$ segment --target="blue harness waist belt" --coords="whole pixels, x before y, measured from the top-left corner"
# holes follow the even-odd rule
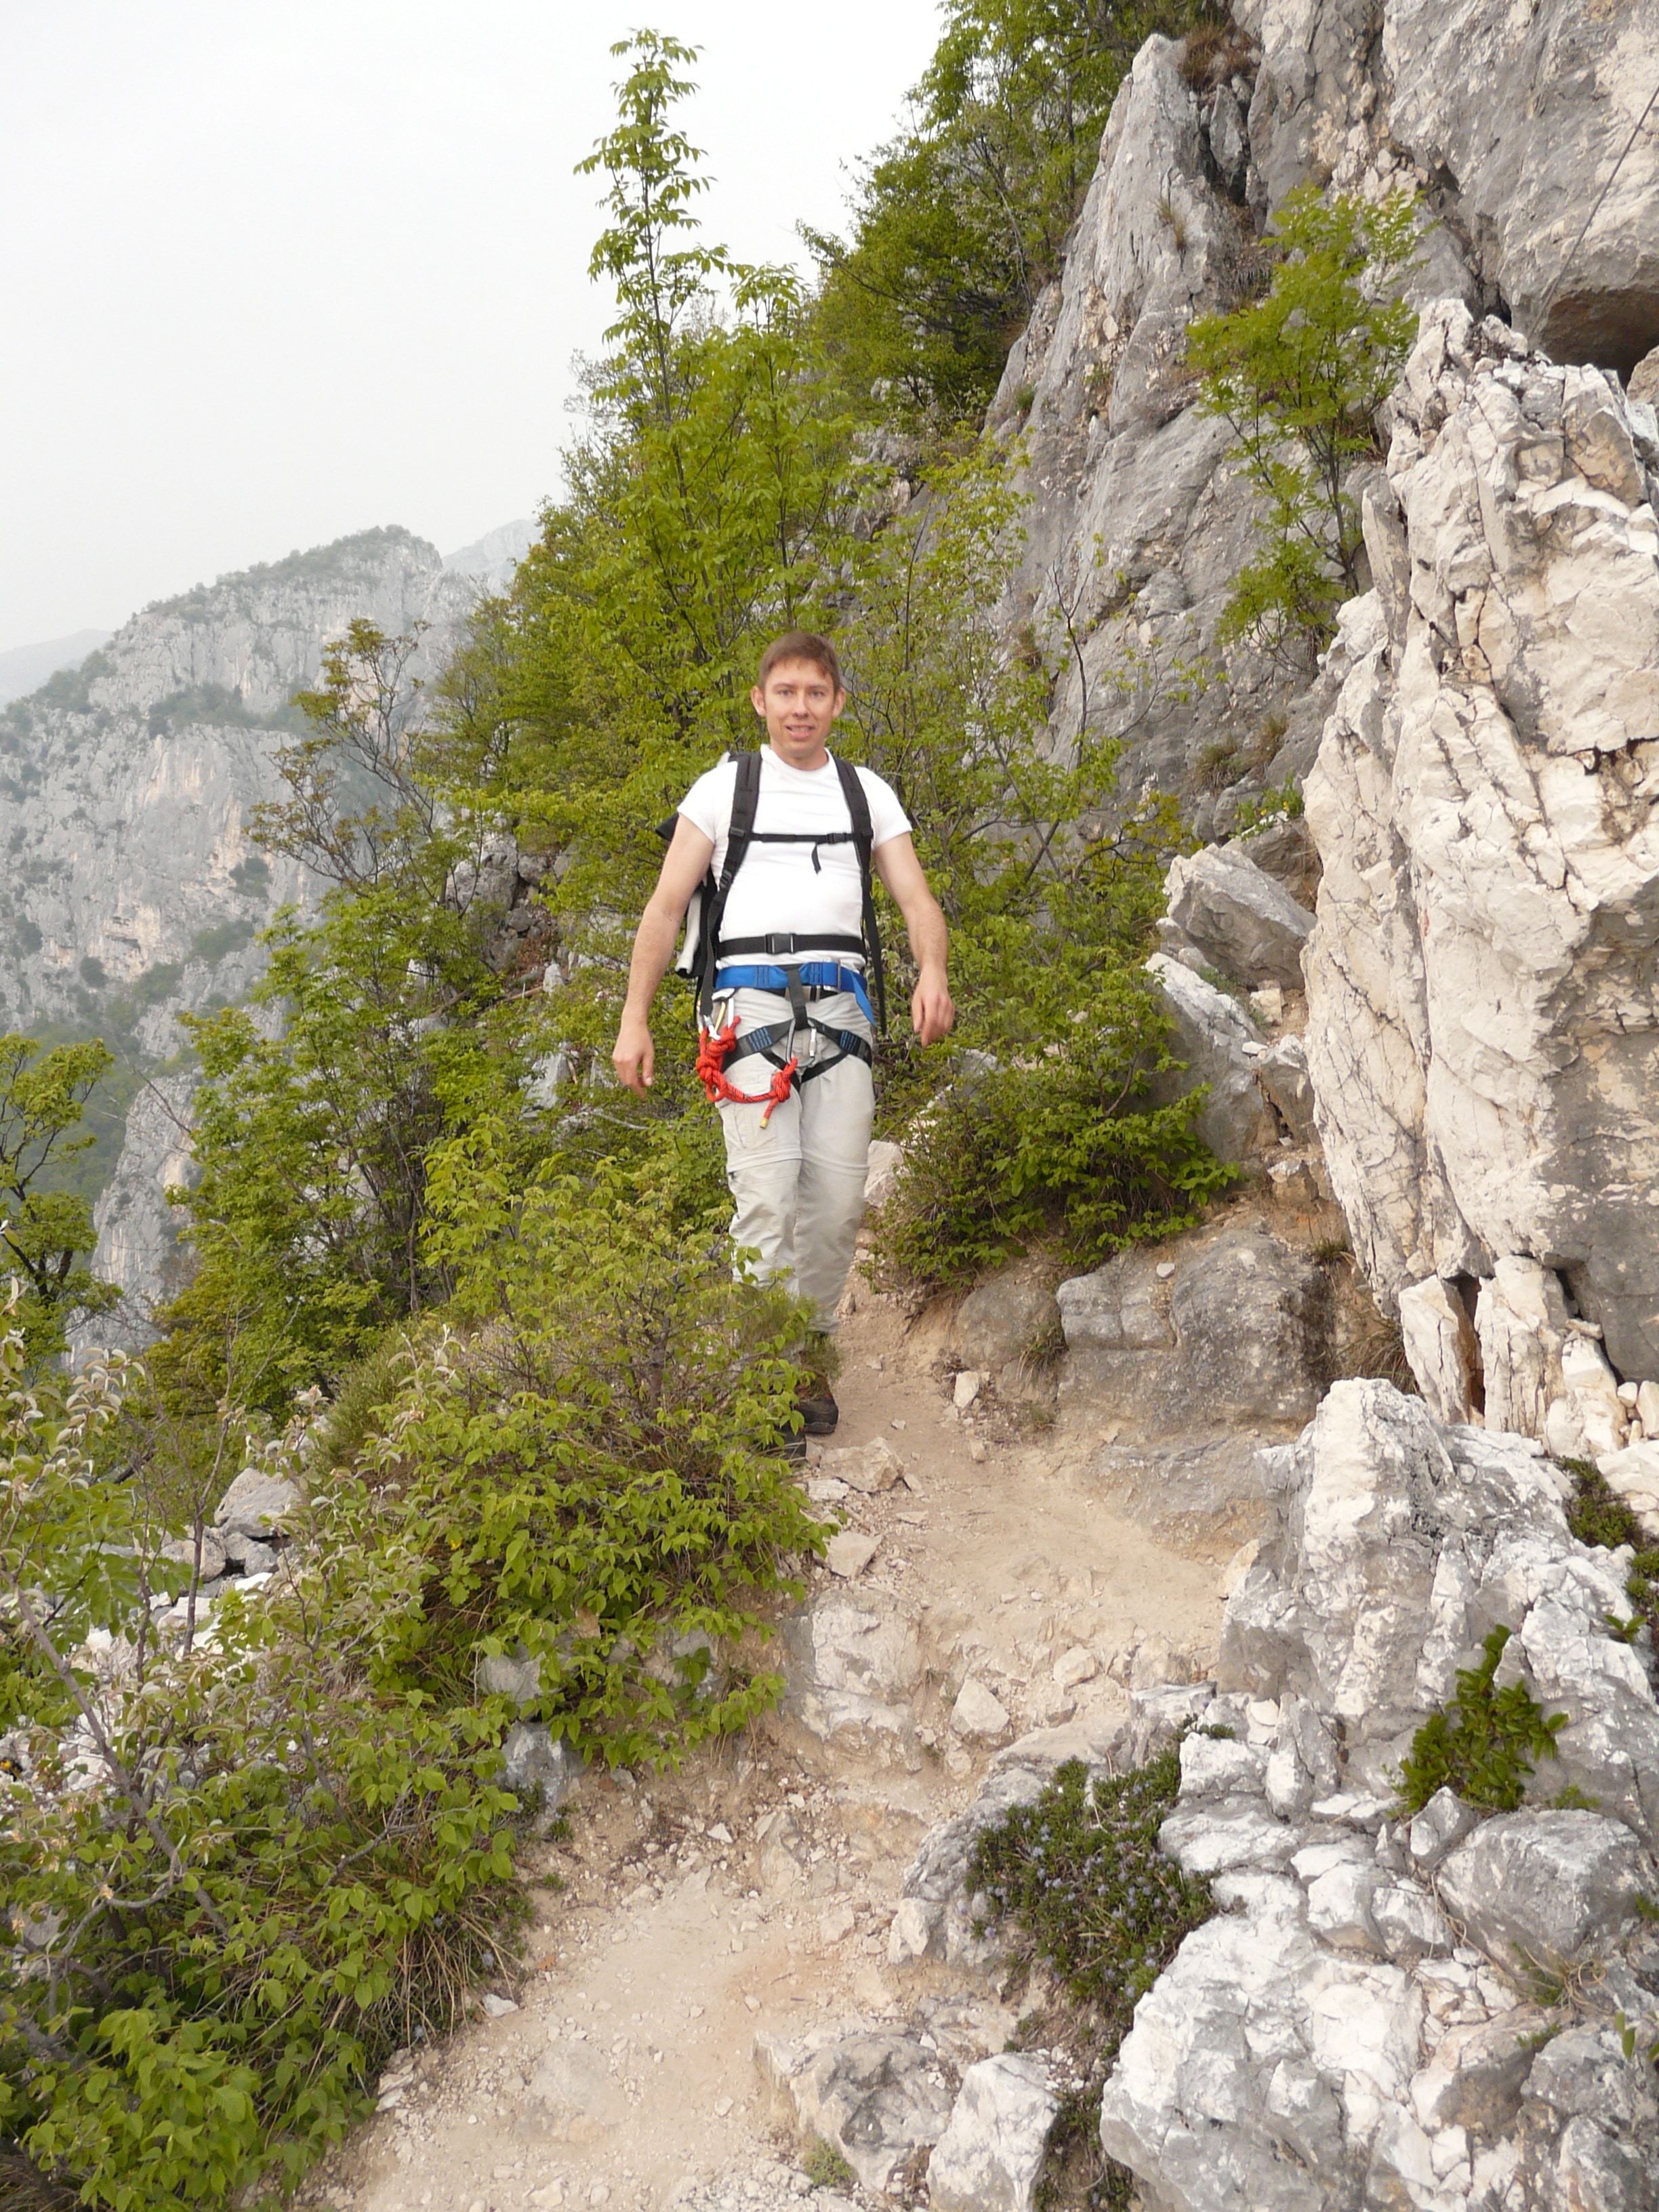
[[[800,986],[813,989],[851,992],[867,1021],[874,1027],[874,1016],[862,974],[833,961],[805,961],[792,967]],[[762,964],[722,964],[717,971],[715,988],[717,995],[742,988],[788,996],[790,979],[782,966]]]

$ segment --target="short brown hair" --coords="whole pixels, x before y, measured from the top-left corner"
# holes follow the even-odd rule
[[[770,673],[781,664],[799,660],[816,666],[830,679],[837,693],[846,689],[836,649],[825,637],[802,630],[791,630],[774,640],[766,648],[760,660],[757,682],[763,691]]]

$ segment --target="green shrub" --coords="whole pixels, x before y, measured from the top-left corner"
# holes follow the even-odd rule
[[[470,1708],[439,1715],[417,1693],[368,1683],[386,1626],[413,1603],[418,1563],[326,1495],[312,1508],[299,1569],[256,1597],[220,1599],[208,1636],[156,1629],[149,1606],[156,1528],[147,1524],[140,1485],[100,1481],[98,1455],[118,1416],[123,1373],[93,1371],[60,1393],[19,1391],[22,1344],[15,1333],[0,1350],[0,1589],[14,1688],[32,1689],[0,1786],[0,1887],[28,1949],[0,2015],[0,2133],[87,2205],[149,2212],[283,2188],[371,2106],[373,2080],[394,2046],[455,2025],[476,1978],[497,1961],[522,1905],[512,1881],[511,1796],[495,1785],[497,1716]]]
[[[1082,1761],[1066,1762],[1033,1804],[1012,1808],[1001,1821],[980,1832],[969,1868],[970,1890],[985,1893],[994,1916],[1010,1922],[1026,1955],[1046,1963],[1072,1997],[1085,2005],[1103,2037],[1102,2063],[1108,2065],[1132,2021],[1134,2006],[1170,1961],[1185,1936],[1212,1917],[1214,1908],[1207,1882],[1188,1876],[1158,1849],[1158,1832],[1176,1802],[1180,1784],[1179,1748],[1172,1747],[1139,1769],[1091,1783]]]
[[[1659,1546],[1655,1546],[1632,1509],[1589,1462],[1569,1458],[1561,1462],[1575,1478],[1575,1495],[1566,1511],[1571,1533],[1582,1543],[1614,1550],[1628,1546],[1635,1553],[1626,1588],[1633,1608],[1633,1620],[1626,1626],[1632,1634],[1645,1624],[1659,1641]]]
[[[456,1280],[451,1330],[417,1349],[373,1455],[378,1487],[364,1508],[418,1560],[419,1602],[386,1626],[380,1678],[447,1705],[469,1700],[481,1656],[532,1656],[539,1664],[538,1712],[582,1754],[619,1762],[675,1760],[704,1736],[738,1729],[775,1699],[783,1685],[773,1670],[744,1668],[738,1645],[762,1625],[757,1601],[775,1592],[799,1596],[799,1557],[820,1550],[830,1532],[810,1518],[778,1446],[792,1431],[803,1314],[787,1294],[734,1281],[723,1227],[678,1218],[662,1167],[601,1166],[588,1181],[544,1174],[515,1194],[489,1121],[431,1155],[432,1245]]]
[[[1195,1132],[1201,1091],[1167,1106],[1134,1108],[1153,1073],[1169,1066],[1167,1013],[1152,982],[1139,968],[1111,965],[1044,1010],[1054,971],[1007,996],[996,1065],[969,1048],[951,1055],[952,1077],[915,1119],[896,1183],[876,1226],[873,1261],[877,1279],[949,1286],[964,1284],[1044,1233],[1057,1236],[1069,1261],[1086,1267],[1127,1243],[1191,1226],[1207,1202],[1235,1180],[1236,1170],[1217,1160]]]
[[[1511,1632],[1498,1626],[1485,1638],[1480,1665],[1457,1672],[1455,1699],[1420,1727],[1401,1765],[1401,1810],[1408,1814],[1420,1811],[1441,1787],[1449,1787],[1470,1803],[1490,1812],[1510,1811],[1519,1806],[1538,1759],[1556,1756],[1554,1738],[1568,1720],[1565,1712],[1547,1717],[1521,1682],[1495,1689],[1493,1678]]]

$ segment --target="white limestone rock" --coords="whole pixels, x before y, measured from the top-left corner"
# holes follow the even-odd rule
[[[867,1495],[879,1495],[891,1489],[903,1476],[903,1462],[884,1438],[878,1437],[862,1445],[826,1449],[819,1464],[820,1479],[842,1482],[848,1487]]]
[[[1034,2212],[1036,2186],[1059,2104],[1046,2062],[1035,2055],[1005,2052],[979,2061],[966,2069],[947,2127],[933,2150],[927,2170],[930,2212]]]
[[[921,1683],[923,1666],[915,1609],[905,1600],[866,1585],[854,1589],[825,1589],[807,1609],[786,1620],[783,1630],[788,1681],[787,1707],[812,1733],[826,1741],[849,1734],[906,1741],[915,1727],[909,1701]]]
[[[994,1740],[1006,1733],[1011,1725],[1010,1714],[1001,1702],[979,1678],[970,1675],[964,1680],[952,1707],[950,1721],[951,1729],[959,1735]]]
[[[1167,954],[1158,953],[1146,962],[1147,970],[1158,981],[1173,1020],[1172,1051],[1185,1066],[1152,1079],[1147,1093],[1158,1103],[1170,1102],[1204,1083],[1209,1090],[1196,1125],[1206,1143],[1223,1160],[1241,1161],[1276,1144],[1276,1132],[1257,1079],[1256,1059],[1263,1050],[1263,1040],[1237,1001]]]
[[[1347,2133],[1357,2126],[1368,2135],[1382,2107],[1402,2104],[1417,2066],[1423,2008],[1422,1993],[1398,1966],[1335,1953],[1316,1942],[1306,1923],[1299,1884],[1280,1875],[1233,1876],[1227,1893],[1233,1907],[1187,1937],[1173,1963],[1139,2004],[1102,2098],[1101,2142],[1106,2153],[1130,2166],[1158,2201],[1192,2212],[1235,2212],[1242,2204],[1283,2212],[1324,2212],[1348,2163]]]
[[[1659,537],[1648,494],[1659,453],[1640,415],[1600,371],[1516,358],[1514,335],[1445,301],[1426,314],[1396,404],[1388,478],[1410,561],[1402,629],[1376,593],[1343,610],[1347,674],[1306,787],[1307,816],[1324,862],[1316,925],[1306,951],[1309,1064],[1330,1177],[1374,1287],[1386,1302],[1430,1276],[1480,1275],[1495,1284],[1480,1334],[1499,1389],[1487,1418],[1541,1437],[1547,1403],[1562,1394],[1550,1365],[1551,1293],[1505,1278],[1544,1259],[1569,1283],[1581,1314],[1601,1326],[1612,1367],[1633,1380],[1659,1376],[1659,1247],[1646,1200],[1659,1170],[1659,1137],[1631,1104],[1659,1084],[1659,1014],[1645,980],[1659,941],[1659,848],[1647,827],[1649,778],[1659,778]]]
[[[228,1555],[233,1540],[245,1538],[261,1542],[283,1533],[288,1521],[298,1510],[301,1502],[299,1487],[291,1481],[251,1467],[236,1475],[215,1510],[213,1529]]]
[[[1521,1975],[1568,1970],[1612,1942],[1636,1922],[1638,1899],[1652,1896],[1656,1881],[1654,1861],[1625,1823],[1591,1811],[1528,1810],[1496,1816],[1484,1822],[1441,1864],[1437,1879],[1440,1897],[1474,1943],[1509,1970]]]
[[[1398,1312],[1403,1346],[1413,1376],[1431,1413],[1442,1423],[1468,1424],[1475,1410],[1475,1393],[1481,1376],[1480,1346],[1466,1307],[1456,1292],[1437,1275],[1400,1290]]]

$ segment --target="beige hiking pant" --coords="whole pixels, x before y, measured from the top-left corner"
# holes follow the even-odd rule
[[[728,1182],[736,1206],[732,1228],[733,1247],[757,1254],[757,1272],[762,1280],[781,1279],[813,1306],[813,1328],[828,1332],[836,1328],[836,1310],[850,1271],[863,1212],[873,1107],[872,1071],[865,1061],[850,1055],[795,1090],[761,1127],[764,1105],[722,1103],[718,1108],[725,1137]],[[732,994],[739,1035],[789,1019],[788,1000],[769,993],[746,989]],[[818,1000],[809,1009],[815,1018],[833,1029],[848,1029],[870,1039],[871,1029],[851,994],[842,992]],[[775,1070],[765,1058],[754,1054],[729,1068],[730,1079],[739,1090],[763,1093]],[[821,1037],[816,1042],[826,1059],[835,1048]],[[780,1042],[786,1060],[792,1047]]]

